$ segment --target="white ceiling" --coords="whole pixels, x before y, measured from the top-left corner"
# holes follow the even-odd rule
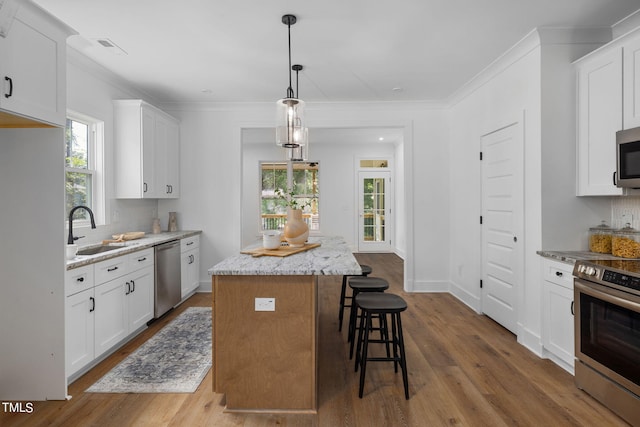
[[[79,32],[69,39],[69,44],[139,88],[157,102],[217,101],[266,102],[285,97],[288,85],[287,28],[281,21],[282,14],[295,14],[299,20],[292,28],[292,61],[305,67],[299,76],[299,97],[309,102],[360,101],[407,101],[444,100],[536,27],[610,27],[639,8],[640,0],[324,0],[318,1],[265,0],[33,0]],[[94,42],[98,38],[108,39],[127,53],[119,56]]]

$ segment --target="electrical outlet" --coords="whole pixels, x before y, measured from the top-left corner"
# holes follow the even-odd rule
[[[623,225],[629,224],[633,225],[633,214],[632,214],[628,212],[623,212],[621,216],[621,221]]]
[[[275,298],[255,298],[255,311],[275,311]]]

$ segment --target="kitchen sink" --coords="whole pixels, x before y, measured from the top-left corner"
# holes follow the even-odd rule
[[[84,249],[78,250],[77,255],[94,255],[111,251],[120,249],[126,246],[121,245],[115,246],[107,245],[99,245],[101,246],[92,247]]]

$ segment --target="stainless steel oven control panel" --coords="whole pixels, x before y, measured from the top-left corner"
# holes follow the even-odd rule
[[[608,270],[604,270],[601,281],[605,282],[615,284],[626,288],[635,290],[640,292],[640,277],[625,274],[614,271]]]

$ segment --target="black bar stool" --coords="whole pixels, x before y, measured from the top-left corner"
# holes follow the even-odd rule
[[[357,307],[355,307],[355,298],[359,293],[382,292],[389,288],[389,284],[385,279],[377,277],[353,277],[348,280],[349,286],[352,290],[352,303],[350,307],[350,315],[348,336],[348,340],[350,343],[350,358],[352,358],[353,354],[355,339],[355,332],[357,328]]]
[[[352,296],[346,296],[346,287],[347,281],[349,277],[360,277],[358,276],[344,275],[342,279],[342,284],[340,300],[339,317],[339,331],[341,331],[343,322],[344,312],[345,307],[351,307],[351,305],[345,305],[345,300],[347,299],[352,300]],[[372,268],[368,265],[360,264],[362,272],[360,276],[367,277],[372,272]]]
[[[362,311],[357,343],[355,370],[361,367],[359,389],[359,397],[362,399],[367,361],[394,361],[394,372],[398,373],[398,363],[402,371],[405,399],[409,400],[408,380],[404,342],[401,320],[401,312],[407,310],[407,305],[404,299],[395,294],[370,292],[360,294],[354,297],[354,304]],[[387,339],[374,340],[369,338],[372,315],[381,316],[381,327],[388,328],[387,314],[391,316],[391,341],[388,337],[388,329],[384,335]],[[377,343],[392,344],[394,356],[390,357],[387,350],[387,357],[368,357],[368,343]]]

